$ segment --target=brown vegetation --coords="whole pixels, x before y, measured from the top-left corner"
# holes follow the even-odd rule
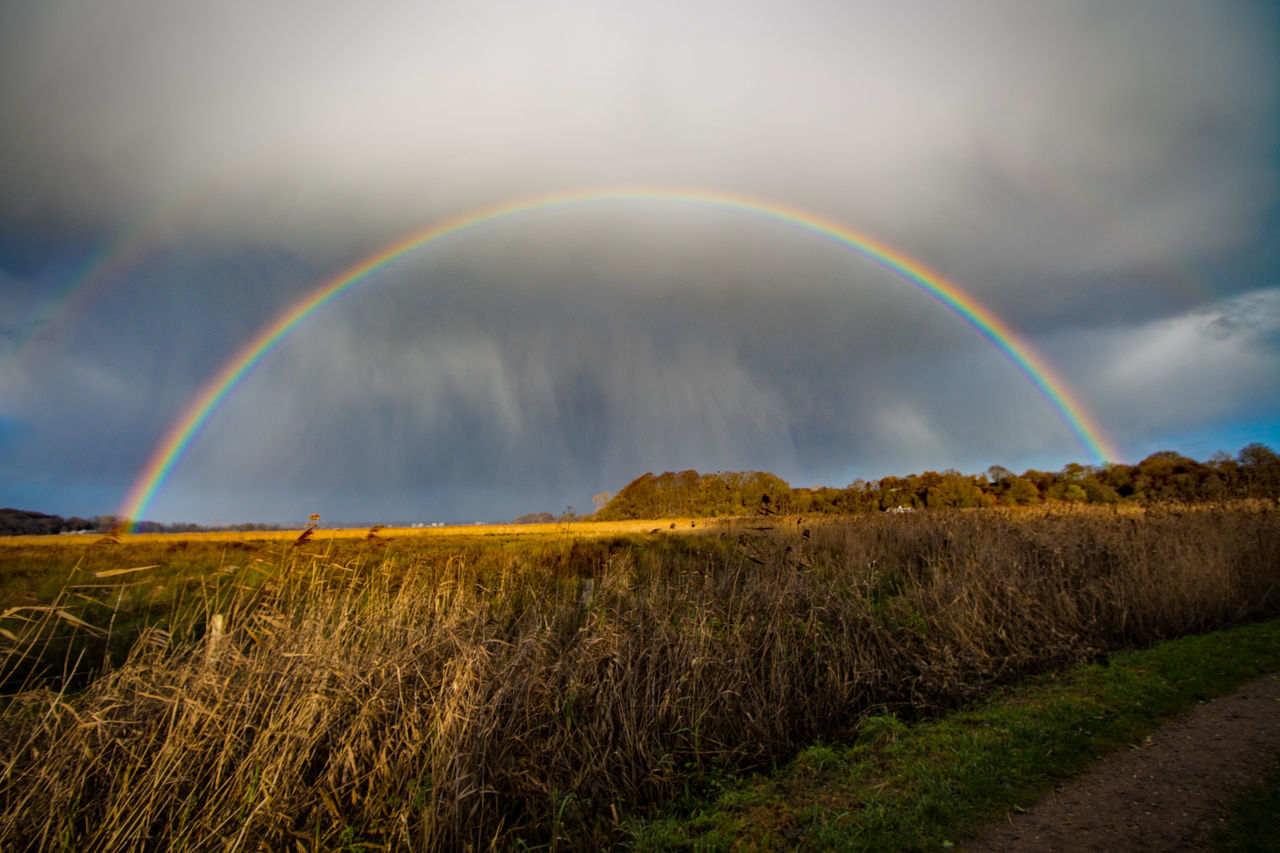
[[[234,575],[232,594],[174,612],[144,632],[124,661],[72,696],[44,687],[13,695],[0,713],[0,848],[334,848],[366,840],[411,849],[512,846],[519,840],[595,849],[610,843],[619,824],[716,773],[768,765],[816,738],[846,739],[869,710],[921,715],[954,705],[998,683],[1074,660],[1280,612],[1280,512],[1262,502],[1224,508],[1027,510],[768,520],[650,535],[457,550],[366,549],[345,562],[313,543],[282,551],[276,563]],[[31,653],[31,635],[8,656]]]
[[[869,481],[856,481],[847,487],[793,488],[775,475],[760,472],[700,474],[695,471],[641,475],[605,503],[594,516],[600,519],[659,518],[671,515],[718,517],[760,513],[865,513],[902,507],[944,509],[1031,505],[1043,503],[1152,505],[1158,503],[1224,501],[1280,498],[1280,455],[1260,443],[1249,444],[1233,458],[1221,452],[1202,463],[1172,451],[1156,452],[1135,465],[1116,463],[1094,467],[1071,462],[1055,473],[1029,470],[1018,476],[998,465],[979,475],[965,475],[955,470],[933,471]]]

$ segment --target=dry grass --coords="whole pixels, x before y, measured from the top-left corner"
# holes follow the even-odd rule
[[[476,524],[418,528],[378,527],[379,536],[418,541],[453,543],[477,539],[579,538],[596,538],[647,533],[655,529],[675,529],[681,531],[712,523],[711,519],[661,519],[659,520],[584,521],[526,524]],[[224,531],[185,533],[142,533],[116,537],[119,544],[226,543],[293,542],[304,530],[297,529],[272,531]],[[34,535],[0,537],[0,552],[17,547],[84,549],[102,545],[102,535],[67,535],[58,536]],[[331,529],[317,528],[310,540],[321,544],[333,540],[360,539],[367,535],[368,527]]]
[[[14,695],[0,713],[0,847],[7,849],[329,849],[369,842],[407,849],[510,848],[519,842],[597,850],[613,841],[618,824],[715,773],[767,765],[815,738],[849,738],[866,712],[923,713],[951,707],[999,682],[1112,650],[1273,614],[1280,608],[1280,515],[1271,506],[1243,506],[1172,511],[970,512],[736,523],[684,535],[573,537],[482,549],[401,551],[364,539],[351,544],[363,556],[341,561],[310,543],[260,565],[258,579],[233,571],[217,593],[175,610],[136,640],[127,659],[72,696],[46,687]]]

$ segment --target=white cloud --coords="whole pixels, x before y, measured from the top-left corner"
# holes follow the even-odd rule
[[[1276,380],[1280,373],[1280,288],[1272,287],[1216,303],[1204,308],[1142,326],[1076,336],[1071,340],[1072,358],[1081,369],[1091,395],[1100,401],[1096,407],[1104,422],[1115,425],[1114,433],[1125,443],[1143,447],[1156,434],[1191,430],[1205,425],[1277,417]]]

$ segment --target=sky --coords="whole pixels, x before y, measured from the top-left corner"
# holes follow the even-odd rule
[[[413,251],[348,288],[293,327],[210,411],[143,509],[147,520],[302,524],[310,513],[354,523],[507,519],[531,511],[591,510],[592,498],[649,471],[767,470],[801,487],[952,468],[968,473],[1102,463],[1047,395],[971,322],[847,246],[745,209],[689,203],[697,193],[732,193],[838,224],[931,269],[1018,335],[1123,463],[1169,448],[1200,459],[1257,441],[1280,448],[1280,7],[1267,2],[1158,0],[666,2],[435,0],[301,3],[46,0],[0,6],[0,506],[82,517],[120,512],[166,435],[207,385],[261,331],[350,267],[448,218],[540,194],[662,188],[652,199],[617,196],[500,217]]]

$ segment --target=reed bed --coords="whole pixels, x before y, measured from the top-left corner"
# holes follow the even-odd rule
[[[816,739],[848,740],[868,713],[928,714],[954,706],[1000,683],[1084,658],[1280,613],[1280,512],[1259,504],[1170,510],[1038,512],[965,511],[894,516],[739,521],[676,536],[668,532],[456,553],[389,553],[341,563],[303,546],[286,552],[253,583],[238,583],[141,631],[126,657],[73,693],[49,684],[10,695],[0,711],[0,849],[353,849],[363,845],[419,850],[533,847],[595,850],[615,842],[621,825],[726,774],[768,766]]]

